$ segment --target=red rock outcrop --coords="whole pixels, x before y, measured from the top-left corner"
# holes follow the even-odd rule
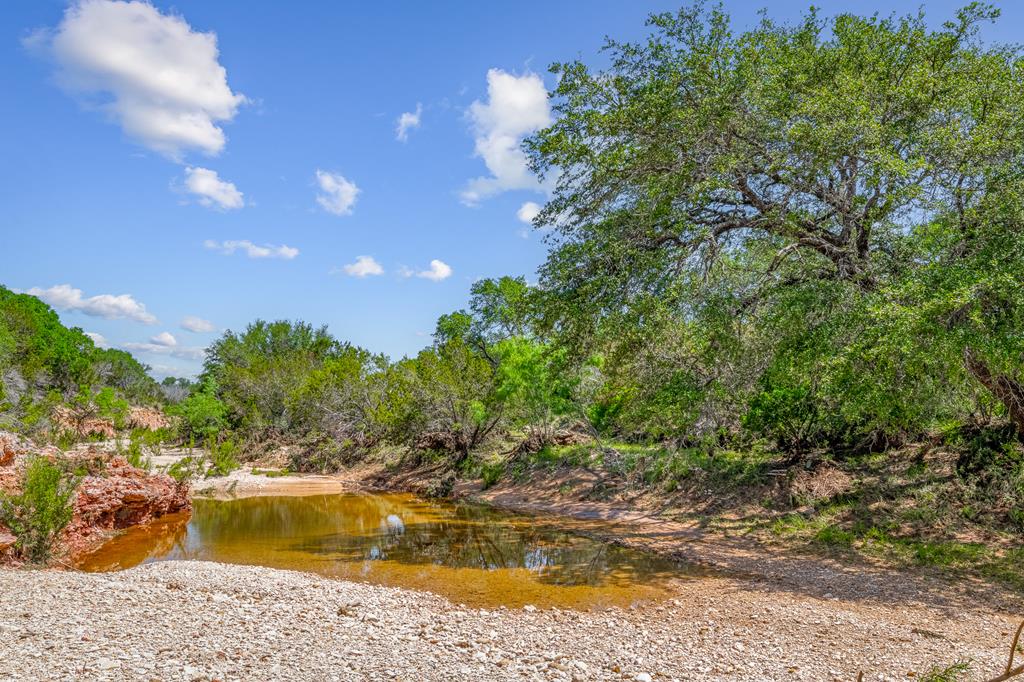
[[[59,406],[50,414],[56,431],[70,431],[76,433],[79,437],[100,436],[111,439],[116,437],[116,431],[113,424],[110,420],[91,417],[79,418],[65,407]]]
[[[152,474],[130,465],[123,457],[115,456],[108,461],[102,474],[86,476],[80,483],[75,501],[74,516],[62,535],[62,543],[69,555],[74,555],[103,540],[110,531],[145,523],[166,514],[190,509],[188,485],[179,483],[166,474]]]
[[[166,416],[159,410],[153,408],[143,407],[131,407],[128,419],[128,425],[132,428],[136,428],[145,429],[153,431],[170,426],[170,422]]]
[[[0,491],[17,492],[24,466],[32,453],[53,459],[65,457],[73,461],[75,468],[91,472],[82,478],[77,489],[72,520],[61,536],[57,555],[73,556],[94,546],[108,537],[111,531],[145,523],[169,513],[188,510],[190,505],[188,484],[177,482],[167,474],[155,474],[132,466],[122,457],[97,449],[61,453],[54,448],[38,448],[12,434],[0,432],[0,454],[5,458],[0,467]],[[10,549],[13,539],[7,529],[0,525],[0,561],[11,558]]]

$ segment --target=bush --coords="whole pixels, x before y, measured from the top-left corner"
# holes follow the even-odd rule
[[[221,476],[225,476],[240,466],[238,458],[239,447],[231,440],[226,440],[222,442],[210,444],[208,454],[209,466],[206,473],[206,477]]]
[[[167,468],[166,473],[178,483],[185,483],[198,476],[201,472],[201,466],[199,461],[193,456],[187,456],[175,462]]]
[[[134,467],[148,471],[152,469],[152,461],[150,457],[144,455],[143,448],[143,439],[139,436],[137,432],[132,432],[127,450],[122,453],[128,462]],[[118,448],[120,451],[120,441],[118,441]]]
[[[480,473],[482,480],[482,485],[484,490],[492,487],[499,482],[505,473],[505,461],[491,461],[482,463],[480,467]]]
[[[209,381],[204,383],[201,389],[168,410],[170,414],[181,418],[180,431],[181,437],[202,442],[210,441],[227,426],[226,422],[227,408],[216,396],[216,387]]]
[[[0,518],[13,532],[17,538],[16,547],[20,554],[33,563],[44,563],[50,558],[57,535],[69,524],[73,514],[73,499],[78,481],[74,477],[66,475],[62,468],[42,457],[36,457],[29,462],[24,474],[21,491],[18,495],[0,497]]]

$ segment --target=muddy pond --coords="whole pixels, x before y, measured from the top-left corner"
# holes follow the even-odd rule
[[[698,570],[667,558],[611,544],[560,529],[549,522],[479,506],[438,502],[404,494],[336,494],[328,495],[253,497],[231,500],[195,499],[192,515],[171,515],[151,524],[126,530],[80,560],[78,567],[87,571],[115,571],[154,561],[198,560],[308,571],[328,577],[430,591],[462,604],[485,607],[534,605],[538,607],[591,608],[625,605],[668,597],[675,581],[699,576]]]

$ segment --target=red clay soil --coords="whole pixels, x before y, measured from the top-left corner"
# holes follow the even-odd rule
[[[131,526],[146,523],[166,514],[190,509],[188,484],[181,484],[165,474],[153,474],[130,465],[123,457],[96,450],[74,451],[62,454],[54,447],[39,447],[10,433],[0,432],[0,492],[15,493],[20,484],[22,472],[30,456],[39,455],[53,459],[65,457],[93,472],[81,479],[77,489],[72,520],[62,533],[56,553],[58,557],[72,557],[93,547],[108,537],[111,532]],[[16,561],[13,551],[14,536],[0,523],[0,563]]]

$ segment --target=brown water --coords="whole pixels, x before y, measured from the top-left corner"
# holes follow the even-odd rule
[[[255,497],[233,500],[196,499],[191,517],[183,514],[168,516],[153,524],[128,530],[78,562],[85,571],[114,571],[149,562],[171,560],[203,560],[308,571],[335,578],[425,590],[443,595],[458,603],[487,607],[532,605],[582,608],[621,605],[667,597],[673,580],[696,575],[684,565],[661,557],[568,533],[530,517],[499,512],[488,508],[429,501],[405,494],[346,494],[305,496]]]

